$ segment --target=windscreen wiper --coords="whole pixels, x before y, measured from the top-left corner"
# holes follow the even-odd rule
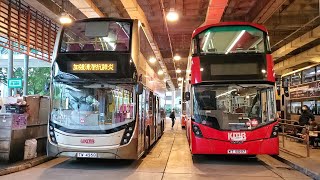
[[[55,76],[54,75],[54,79],[69,79],[67,80],[74,79],[78,79],[80,78],[72,74],[68,73],[61,73],[59,74]]]
[[[90,85],[96,82],[96,81],[89,80],[85,79],[70,79],[60,78],[56,78],[57,76],[53,79],[57,82],[60,82],[65,84],[74,85]]]

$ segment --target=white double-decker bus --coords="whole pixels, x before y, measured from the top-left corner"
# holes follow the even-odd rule
[[[64,156],[80,158],[134,159],[141,157],[162,134],[164,129],[164,118],[161,112],[164,108],[165,86],[154,71],[159,67],[149,64],[146,59],[154,55],[147,38],[140,23],[136,20],[129,19],[95,18],[80,20],[63,26],[57,36],[53,58],[51,84],[51,112],[48,125],[48,143],[47,152],[49,156]]]

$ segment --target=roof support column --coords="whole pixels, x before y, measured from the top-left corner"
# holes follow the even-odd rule
[[[24,68],[23,83],[23,95],[25,95],[26,96],[28,92],[28,78],[29,62],[29,55],[24,55]]]
[[[7,77],[8,83],[10,78],[11,79],[13,75],[13,50],[9,50],[8,63]],[[8,88],[8,97],[11,96],[12,96],[12,90],[11,88]],[[9,83],[8,86],[9,87]]]

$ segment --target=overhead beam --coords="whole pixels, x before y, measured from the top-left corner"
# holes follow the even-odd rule
[[[209,5],[207,11],[206,19],[204,24],[212,24],[219,23],[221,19],[225,9],[228,3],[228,0],[210,0]]]
[[[42,0],[41,3],[39,1],[33,0],[24,0],[26,3],[38,10],[48,17],[56,22],[59,22],[59,17],[60,16],[56,15],[60,13],[60,8],[54,3],[50,0]]]
[[[303,15],[299,14],[293,15],[285,15],[275,16],[271,17],[266,25],[268,26],[268,29],[276,29],[280,28],[284,29],[288,29],[300,27],[318,15],[319,14],[309,14],[303,13]]]
[[[276,73],[278,73],[288,68],[299,65],[299,64],[311,62],[309,63],[320,63],[320,45],[317,46],[312,48],[297,55],[289,58],[276,64],[275,63],[274,69]]]
[[[94,3],[92,0],[68,0],[76,7],[86,16],[92,18],[99,17],[103,17],[105,16]]]
[[[173,83],[171,78],[167,72],[168,72],[167,67],[166,67],[161,54],[158,46],[155,40],[154,39],[152,31],[148,21],[143,11],[136,0],[121,0],[122,3],[124,7],[127,11],[131,19],[138,19],[144,25],[144,29],[147,37],[154,53],[156,57],[159,61],[159,63],[162,69],[165,73],[165,76],[172,90],[176,88],[175,87]]]
[[[279,8],[287,1],[285,0],[258,0],[256,6],[252,8],[250,12],[248,14],[250,15],[249,20],[255,23],[264,24]]]
[[[314,29],[297,38],[289,43],[283,46],[279,49],[272,53],[273,56],[275,60],[282,57],[295,50],[311,42],[312,41],[317,39],[320,38],[320,26],[319,26]]]
[[[259,0],[257,1],[256,1],[253,7],[252,6],[249,12],[248,12],[246,17],[246,21],[253,22],[260,13],[262,11],[265,9],[269,9],[265,6],[270,3],[270,0]]]

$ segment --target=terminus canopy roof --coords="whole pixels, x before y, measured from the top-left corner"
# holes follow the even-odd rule
[[[193,31],[192,38],[193,38],[197,35],[203,31],[212,27],[230,26],[251,26],[258,29],[263,31],[267,33],[267,29],[263,26],[259,24],[247,22],[222,22],[220,23],[207,25],[199,27]]]

